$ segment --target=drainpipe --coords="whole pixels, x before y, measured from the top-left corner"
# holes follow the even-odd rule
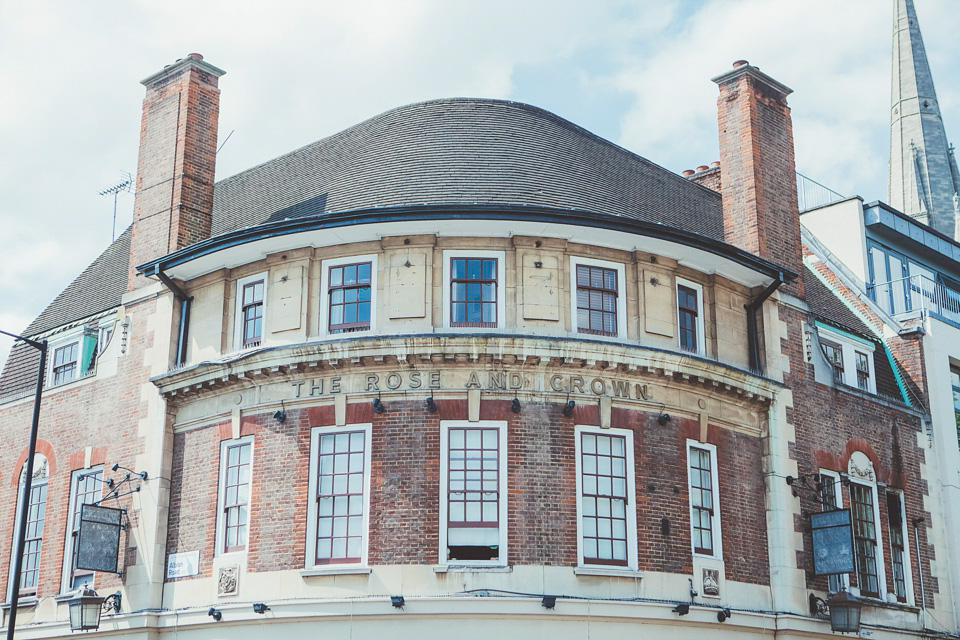
[[[174,295],[181,303],[180,318],[177,344],[176,355],[176,367],[182,366],[186,360],[186,354],[190,309],[190,304],[193,298],[186,295],[168,276],[158,269],[156,272],[158,279],[171,290]]]
[[[777,277],[769,286],[754,299],[744,306],[747,313],[747,327],[749,347],[750,367],[751,371],[761,372],[759,336],[758,334],[756,312],[762,305],[785,280],[782,272],[778,272]]]

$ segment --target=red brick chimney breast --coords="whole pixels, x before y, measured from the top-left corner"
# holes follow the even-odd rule
[[[143,104],[128,287],[129,292],[148,282],[136,272],[136,266],[210,237],[218,124],[219,98],[218,80],[225,72],[204,61],[200,54],[191,54],[142,81],[147,90]]]
[[[720,93],[718,100],[720,165],[723,173],[722,198],[725,241],[802,274],[802,255],[791,114],[785,97],[793,91],[745,61],[737,61],[733,69],[713,79],[719,85]],[[802,278],[783,289],[795,295],[804,295]]]

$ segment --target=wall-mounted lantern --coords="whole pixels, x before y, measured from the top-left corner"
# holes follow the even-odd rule
[[[76,596],[68,600],[69,615],[71,631],[77,631],[98,630],[100,622],[100,618],[103,611],[112,609],[114,613],[119,613],[121,605],[121,595],[120,591],[105,598],[99,596],[95,590],[85,585]]]

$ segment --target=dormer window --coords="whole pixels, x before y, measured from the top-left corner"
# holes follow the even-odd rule
[[[833,368],[834,378],[836,382],[874,394],[876,393],[876,386],[873,356],[876,346],[873,342],[835,328],[817,322],[821,350],[824,356]]]
[[[77,377],[79,350],[79,342],[74,342],[54,349],[53,368],[53,385],[64,384],[73,380]]]

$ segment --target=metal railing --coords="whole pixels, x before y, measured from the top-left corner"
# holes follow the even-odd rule
[[[796,173],[799,210],[802,212],[839,201],[845,198],[843,195],[799,173]]]
[[[940,280],[917,274],[915,275],[867,286],[869,295],[883,309],[894,316],[902,313],[919,311],[924,314],[930,314],[960,326],[960,291],[948,286]]]

